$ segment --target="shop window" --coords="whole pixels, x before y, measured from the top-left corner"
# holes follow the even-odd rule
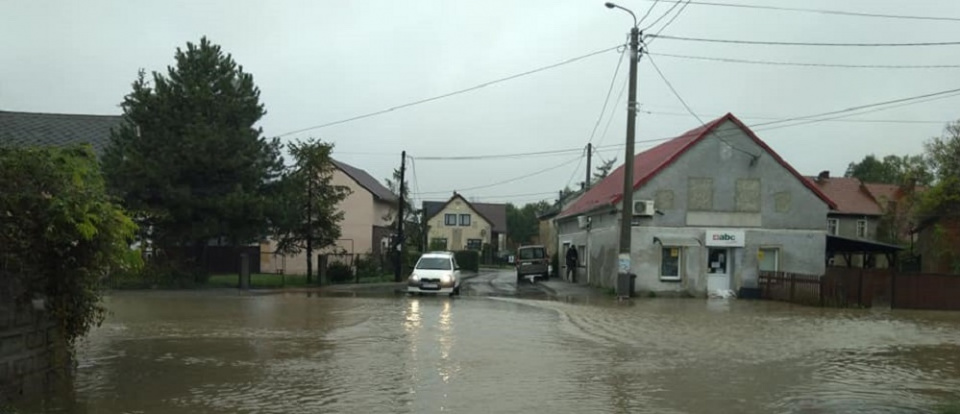
[[[679,247],[668,247],[662,247],[662,250],[660,272],[660,279],[668,281],[680,281],[680,267],[682,255],[682,249]]]

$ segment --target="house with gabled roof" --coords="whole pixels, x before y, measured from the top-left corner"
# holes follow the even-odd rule
[[[822,171],[815,177],[807,177],[838,206],[827,215],[827,234],[838,240],[846,240],[867,241],[874,245],[881,244],[881,231],[890,231],[882,228],[882,221],[890,203],[896,203],[899,191],[897,185],[866,183],[854,177],[831,177],[829,171]],[[889,268],[891,260],[887,256],[888,249],[879,252],[872,248],[867,248],[862,251],[831,252],[828,247],[828,265],[840,267]],[[899,249],[899,246],[890,245],[891,248]],[[887,223],[888,228],[894,223]]]
[[[95,115],[21,112],[7,111],[0,111],[0,145],[15,146],[65,146],[77,144],[87,144],[91,146],[98,157],[102,155],[104,150],[110,142],[111,130],[120,127],[124,121],[122,116],[116,115]]]
[[[443,250],[482,250],[484,244],[489,245],[493,252],[502,252],[506,247],[507,224],[506,215],[506,204],[471,202],[455,191],[448,201],[424,201],[422,205],[428,246],[443,246]]]
[[[341,235],[334,246],[316,253],[335,252],[354,256],[359,255],[379,258],[389,251],[389,243],[394,231],[391,227],[398,207],[398,196],[366,171],[339,160],[333,159],[334,169],[331,184],[349,188],[349,194],[337,207],[344,215],[340,223]],[[276,253],[276,242],[271,239],[261,244],[261,269],[265,272],[293,274],[306,274],[306,252],[294,255],[287,255]]]
[[[631,232],[630,272],[637,276],[635,287],[637,291],[685,293],[701,296],[757,286],[759,271],[780,271],[819,275],[825,272],[826,216],[837,205],[815,185],[800,174],[735,116],[730,113],[636,155],[634,159],[633,196]],[[619,228],[624,170],[622,165],[558,215],[558,243],[577,245],[584,266],[576,280],[605,288],[614,286],[618,272]]]

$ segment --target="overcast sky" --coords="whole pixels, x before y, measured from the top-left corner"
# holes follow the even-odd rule
[[[633,20],[624,12],[603,8],[603,1],[564,0],[188,1],[0,1],[0,110],[89,114],[120,114],[119,105],[139,69],[163,70],[173,62],[174,50],[207,35],[253,74],[268,112],[261,125],[269,137],[440,95],[611,47],[624,41]],[[615,50],[566,65],[455,96],[343,124],[290,135],[283,139],[317,137],[336,143],[336,157],[383,179],[399,165],[402,149],[413,157],[499,154],[583,148],[587,144],[602,107],[620,56]],[[653,59],[680,94],[705,122],[731,112],[749,125],[958,88],[960,69],[860,69],[758,65],[695,60],[653,55]],[[945,123],[960,117],[957,96],[827,122],[766,130],[758,126],[756,133],[800,172],[811,176],[824,169],[840,176],[848,163],[869,154],[920,154],[924,140],[941,133]],[[800,42],[889,43],[960,41],[960,21],[875,18],[713,6],[693,1],[662,34],[698,38]],[[468,161],[415,161],[411,183],[417,199],[446,199],[454,189],[480,201],[524,203],[553,196],[560,188],[583,180],[585,166],[574,151],[546,156]],[[657,39],[648,48],[653,53],[774,61],[866,65],[960,65],[960,46],[916,47],[800,47],[723,44]],[[638,96],[644,112],[638,118],[637,141],[671,137],[698,126],[644,57],[639,64]],[[918,16],[960,17],[960,2],[951,0],[712,0],[716,2]],[[602,158],[622,160],[626,113],[626,94],[617,102],[611,102],[593,140]],[[668,1],[621,0],[640,17],[655,4],[643,28],[671,9]],[[623,62],[610,101],[617,97],[628,71]],[[672,15],[661,20],[645,33],[657,33]],[[512,183],[468,190],[520,177]],[[655,143],[638,143],[637,152]]]

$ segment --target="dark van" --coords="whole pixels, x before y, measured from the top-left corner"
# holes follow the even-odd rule
[[[515,261],[517,272],[517,282],[520,283],[525,276],[532,275],[544,279],[549,278],[549,272],[550,260],[543,245],[530,245],[518,247]]]

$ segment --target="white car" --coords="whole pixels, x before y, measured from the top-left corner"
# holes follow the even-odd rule
[[[432,293],[439,294],[460,295],[460,269],[452,252],[430,252],[422,255],[417,262],[412,273],[408,279],[407,293]]]

